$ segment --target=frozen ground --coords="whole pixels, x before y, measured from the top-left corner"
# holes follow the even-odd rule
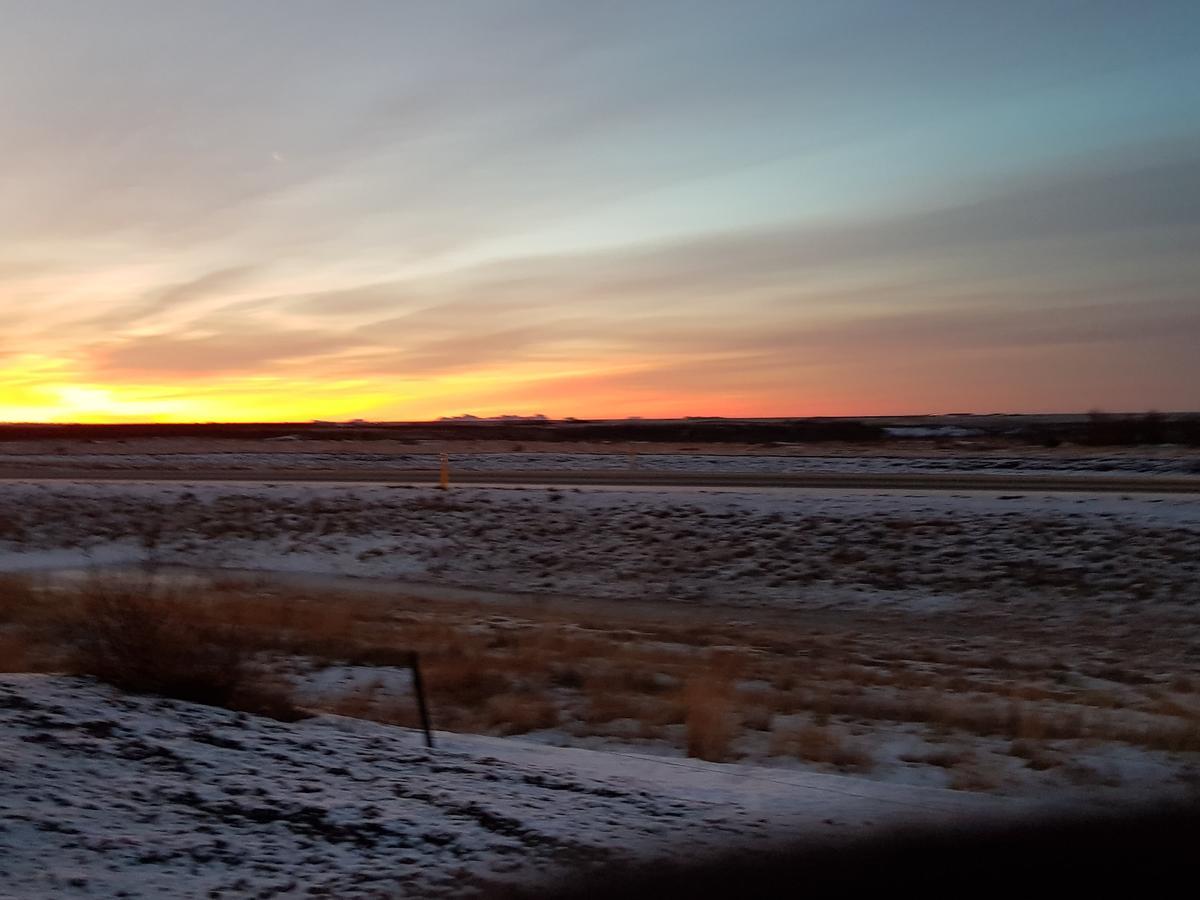
[[[861,607],[917,610],[992,607],[1052,618],[1088,614],[1134,616],[1147,605],[1193,610],[1200,597],[1200,499],[1190,496],[1115,496],[788,490],[620,490],[456,488],[447,492],[404,486],[80,483],[8,483],[0,484],[0,571],[145,561],[202,566],[347,575],[563,595],[809,610]]]
[[[540,747],[510,740],[440,734],[440,747],[431,753],[407,730],[327,716],[289,725],[181,702],[127,696],[85,680],[54,676],[2,675],[0,690],[0,897],[72,897],[469,896],[498,883],[529,880],[631,853],[677,857],[782,838],[826,838],[901,821],[951,821],[1017,813],[1029,805],[955,792],[884,785],[848,778]]]

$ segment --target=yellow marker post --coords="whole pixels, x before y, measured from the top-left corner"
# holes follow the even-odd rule
[[[440,468],[439,487],[444,490],[449,488],[449,472],[448,457],[446,453],[442,453],[440,460]]]

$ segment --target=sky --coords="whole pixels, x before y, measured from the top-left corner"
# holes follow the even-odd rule
[[[0,0],[0,421],[414,420],[467,413],[597,417],[706,415],[771,416],[1200,409],[1200,4],[1193,2],[858,0],[454,0],[209,0],[205,2]]]

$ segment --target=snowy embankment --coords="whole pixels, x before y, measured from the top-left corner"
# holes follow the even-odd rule
[[[1019,813],[1028,805],[974,794],[879,784],[851,778],[536,746],[513,740],[441,734],[433,752],[410,730],[327,716],[290,725],[177,701],[130,696],[86,680],[44,675],[1,675],[0,680],[0,746],[7,748],[0,766],[0,896],[17,898],[91,896],[187,897],[300,895],[352,897],[407,896],[468,896],[506,882],[531,882],[576,866],[619,858],[698,855],[780,839],[825,839],[906,821],[943,822]]]

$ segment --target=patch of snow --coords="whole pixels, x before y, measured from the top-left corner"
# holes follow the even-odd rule
[[[222,892],[241,897],[301,892],[353,898],[401,895],[462,897],[499,883],[528,882],[573,867],[618,858],[686,857],[781,838],[838,834],[901,822],[966,821],[1028,810],[1029,804],[978,795],[874,783],[857,779],[532,745],[513,740],[441,734],[431,753],[410,730],[333,717],[285,724],[192,704],[124,694],[86,680],[54,676],[0,675],[0,742],[7,750],[0,768],[0,885],[5,897],[165,896],[196,899]]]

